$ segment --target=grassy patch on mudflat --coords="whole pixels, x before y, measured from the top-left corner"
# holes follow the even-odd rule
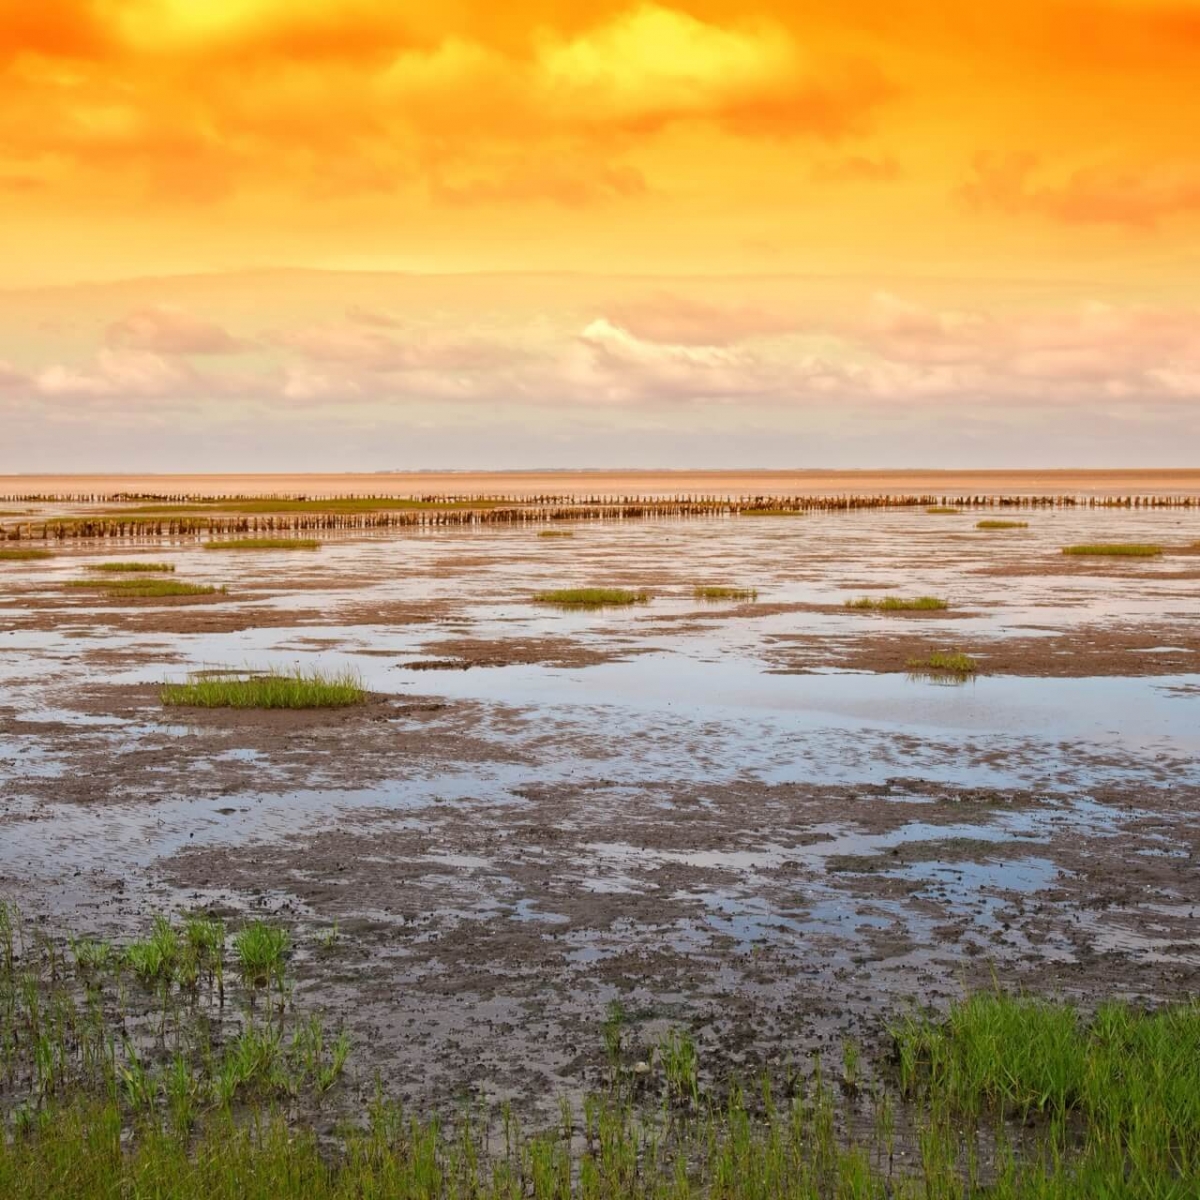
[[[949,602],[938,597],[928,596],[905,597],[889,595],[880,598],[864,597],[846,601],[845,606],[850,609],[864,611],[889,612],[939,611],[949,609]]]
[[[7,561],[31,561],[47,559],[53,557],[52,551],[36,548],[0,548],[0,562]]]
[[[910,672],[918,674],[929,673],[944,673],[962,676],[974,675],[979,670],[976,660],[967,654],[959,652],[935,652],[923,658],[910,659],[907,664],[907,668]]]
[[[106,562],[87,566],[88,570],[100,572],[117,574],[126,573],[173,573],[176,569],[174,564],[165,562],[150,562],[138,560]]]
[[[553,539],[574,537],[574,531],[564,530],[547,529],[539,531],[537,536],[540,538]]]
[[[298,551],[316,551],[322,546],[318,539],[294,538],[240,538],[227,540],[211,541],[203,544],[206,550],[221,551],[293,550]]]
[[[959,515],[964,511],[960,508],[951,506],[928,506],[925,511],[928,515]]]
[[[627,606],[649,602],[649,592],[614,588],[573,588],[542,591],[534,596],[534,602],[568,608],[595,608]]]
[[[1139,543],[1088,543],[1062,547],[1063,555],[1080,556],[1130,557],[1156,557],[1162,555],[1164,549],[1157,544]]]
[[[694,589],[693,594],[695,599],[710,601],[752,601],[757,599],[758,593],[756,589],[727,586],[697,585]]]
[[[1028,522],[999,519],[987,519],[976,522],[975,529],[989,531],[996,531],[1028,528]]]
[[[167,706],[250,709],[303,709],[344,707],[365,702],[369,698],[360,676],[352,670],[336,672],[299,668],[289,671],[276,670],[247,676],[227,674],[191,675],[185,683],[164,683],[160,689],[160,701]]]
[[[195,584],[177,580],[146,577],[130,578],[109,578],[70,580],[63,585],[70,588],[98,590],[110,596],[146,597],[150,598],[226,594],[226,588],[211,585]]]
[[[799,517],[807,515],[804,510],[791,508],[761,506],[738,510],[740,516],[760,517]]]

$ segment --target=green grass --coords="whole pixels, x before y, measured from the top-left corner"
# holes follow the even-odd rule
[[[930,506],[925,509],[927,514],[934,515],[959,515],[963,512],[962,508],[950,506]]]
[[[47,559],[53,557],[52,552],[48,550],[35,548],[0,548],[0,562],[7,561],[27,561]]]
[[[537,536],[540,538],[547,538],[551,539],[558,538],[570,538],[574,537],[574,532],[567,530],[561,530],[547,529],[539,531]]]
[[[551,590],[537,593],[534,597],[535,602],[570,608],[596,608],[631,605],[649,602],[649,592],[612,588],[575,588]]]
[[[911,1016],[893,1031],[903,1094],[928,1100],[949,1119],[975,1121],[985,1116],[1013,1118],[1043,1132],[1048,1155],[1060,1158],[1059,1171],[1072,1182],[1070,1190],[1008,1191],[1001,1195],[1029,1195],[1182,1197],[1200,1195],[1200,1004],[1194,1001],[1149,1013],[1123,1002],[1102,1003],[1090,1021],[1068,1003],[982,992],[954,1005],[945,1022]]]
[[[151,562],[140,560],[120,561],[106,562],[87,566],[87,570],[110,573],[172,573],[176,569],[174,564],[165,562]]]
[[[865,597],[845,601],[845,607],[856,610],[887,612],[932,611],[948,610],[949,605],[946,600],[931,596],[904,597],[891,595],[879,598]]]
[[[1028,528],[1028,522],[999,519],[986,519],[977,522],[975,528],[979,530],[994,531],[1020,529]]]
[[[756,589],[742,588],[727,586],[698,585],[694,588],[693,597],[700,600],[715,601],[751,601],[757,599],[758,593]]]
[[[907,665],[908,671],[916,673],[947,673],[959,675],[971,675],[977,673],[978,667],[975,659],[964,653],[934,652],[924,658],[910,659]]]
[[[685,1028],[650,1032],[617,1001],[598,1020],[591,1056],[607,1066],[604,1082],[575,1106],[565,1099],[557,1122],[510,1106],[493,1115],[465,1105],[457,1119],[426,1118],[387,1098],[398,1085],[370,1045],[360,1061],[350,1040],[307,1011],[288,973],[290,946],[304,933],[257,921],[234,931],[228,979],[226,927],[207,913],[152,917],[142,937],[123,947],[78,937],[57,938],[0,900],[0,1196],[28,1200],[687,1200],[1190,1200],[1200,1194],[1200,1002],[1191,1000],[1151,1010],[1108,1000],[1090,1014],[1063,1002],[994,991],[968,995],[940,1016],[914,1011],[893,1021],[877,1054],[845,1039],[826,1063],[818,1057],[743,1080],[736,1064],[705,1061],[700,1042]]]
[[[299,550],[312,551],[320,548],[321,542],[315,539],[297,538],[259,538],[255,537],[205,542],[204,549],[218,551],[290,550]]]
[[[64,587],[97,590],[112,596],[146,597],[150,598],[225,594],[226,588],[210,585],[194,584],[172,579],[146,578],[83,579],[66,581]]]
[[[1092,543],[1067,546],[1062,548],[1063,555],[1087,556],[1130,557],[1157,557],[1163,553],[1162,547],[1156,544],[1134,543]]]
[[[328,672],[317,669],[297,668],[289,671],[277,670],[245,676],[237,676],[230,673],[192,675],[185,683],[164,683],[159,691],[163,705],[215,708],[260,709],[298,709],[343,707],[365,702],[369,695],[355,671]]]

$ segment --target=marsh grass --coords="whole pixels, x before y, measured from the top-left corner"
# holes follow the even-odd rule
[[[888,595],[880,598],[866,597],[845,601],[845,607],[855,610],[885,612],[934,611],[941,611],[949,608],[948,602],[941,598],[930,596],[904,597]]]
[[[92,571],[108,573],[173,573],[176,569],[174,564],[165,562],[150,562],[139,560],[115,561],[89,565],[85,568]]]
[[[297,668],[291,671],[277,670],[244,676],[221,673],[193,674],[183,683],[164,683],[160,689],[160,702],[167,706],[250,709],[299,709],[344,707],[365,702],[368,697],[360,676],[352,670],[329,672],[318,669]]]
[[[546,529],[538,532],[537,536],[540,538],[550,539],[571,538],[575,536],[573,531],[565,530]]]
[[[1023,529],[1028,528],[1028,522],[999,519],[986,519],[977,522],[975,526],[977,530],[992,531]]]
[[[393,511],[432,511],[481,510],[512,506],[510,502],[485,500],[473,501],[428,501],[394,498],[343,498],[291,500],[287,499],[250,498],[235,500],[194,501],[175,505],[162,503],[105,509],[106,516],[134,516],[147,519],[229,514],[262,515],[299,513],[348,514]]]
[[[828,1077],[819,1057],[775,1080],[765,1073],[756,1083],[714,1073],[687,1030],[670,1029],[632,1070],[625,1056],[640,1052],[634,1020],[616,1001],[598,1031],[596,1052],[610,1063],[610,1086],[575,1109],[565,1100],[558,1120],[528,1132],[511,1105],[493,1119],[472,1109],[449,1123],[403,1111],[384,1096],[385,1079],[333,1091],[352,1059],[351,1041],[299,1007],[288,971],[289,934],[280,927],[255,921],[234,932],[230,995],[217,991],[228,937],[221,922],[205,914],[153,918],[144,937],[123,948],[69,937],[70,954],[40,926],[26,928],[12,905],[0,904],[0,1196],[40,1200],[154,1197],[160,1200],[754,1200],[1187,1200],[1200,1194],[1200,1003],[1189,1001],[1150,1012],[1123,1002],[1103,1002],[1091,1017],[1069,1004],[995,992],[970,994],[940,1017],[912,1011],[889,1029],[890,1056],[867,1056],[848,1039]],[[277,988],[281,1003],[256,1003]]]
[[[54,556],[50,550],[36,548],[0,548],[0,562],[9,561],[28,561],[48,559]]]
[[[321,543],[318,539],[298,538],[264,538],[246,538],[212,541],[204,543],[205,550],[222,551],[291,550],[315,551],[321,547]]]
[[[779,508],[764,506],[739,509],[739,516],[762,517],[801,517],[807,515],[803,509]]]
[[[1137,543],[1091,543],[1073,545],[1061,548],[1064,555],[1081,556],[1130,557],[1156,557],[1162,555],[1164,549],[1157,544]]]
[[[68,580],[63,585],[69,588],[99,590],[110,596],[125,596],[137,598],[150,598],[226,594],[226,588],[212,585],[195,584],[177,580],[148,577],[130,578],[109,578]]]
[[[938,505],[940,506],[930,506],[925,509],[926,513],[930,515],[961,515],[964,511],[961,507]]]
[[[907,664],[908,671],[913,674],[944,673],[962,676],[977,674],[978,668],[976,660],[967,654],[960,652],[934,652],[925,657],[910,659]]]
[[[647,603],[650,597],[648,592],[613,588],[575,588],[551,590],[537,593],[534,597],[535,602],[566,608],[596,608],[626,606]]]
[[[696,585],[693,594],[695,599],[710,601],[752,601],[757,599],[758,593],[756,589],[728,586]]]

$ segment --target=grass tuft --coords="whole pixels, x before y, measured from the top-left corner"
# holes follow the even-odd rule
[[[537,537],[542,538],[552,539],[559,538],[570,538],[574,537],[574,532],[567,530],[546,529],[538,532]]]
[[[160,701],[167,706],[250,709],[299,709],[343,707],[364,702],[369,698],[359,675],[355,671],[328,672],[298,668],[290,671],[275,670],[250,676],[216,675],[191,675],[185,683],[164,683],[160,690]]]
[[[916,673],[948,673],[958,675],[971,675],[976,673],[978,668],[975,658],[961,652],[934,652],[924,658],[910,659],[907,665],[909,671]]]
[[[318,550],[322,543],[315,539],[293,538],[242,538],[226,540],[211,541],[204,544],[205,549],[219,551],[289,550]]]
[[[727,586],[719,586],[697,585],[694,589],[694,597],[699,600],[716,601],[734,600],[739,601],[752,601],[757,599],[758,593],[756,589],[742,588]]]
[[[845,607],[856,610],[887,612],[930,611],[939,611],[948,609],[949,605],[946,600],[931,596],[904,597],[889,595],[881,598],[863,597],[845,602]]]
[[[960,515],[963,511],[961,508],[952,506],[930,506],[925,509],[927,514],[934,515]]]
[[[995,531],[1002,530],[1023,529],[1028,528],[1028,522],[999,519],[987,519],[977,522],[975,528],[979,530]]]
[[[1084,556],[1131,557],[1156,557],[1163,553],[1162,547],[1156,544],[1134,543],[1092,543],[1067,546],[1062,548],[1063,555]]]
[[[739,515],[755,517],[798,517],[806,515],[805,510],[779,507],[759,506],[739,510]]]
[[[176,569],[174,564],[165,562],[150,562],[138,560],[132,561],[117,561],[101,563],[87,566],[87,570],[110,573],[173,573]]]
[[[534,597],[535,602],[570,608],[597,608],[617,606],[626,606],[649,602],[649,592],[612,588],[575,588],[544,591],[537,593]]]
[[[0,548],[0,561],[26,561],[47,559],[53,557],[52,552],[48,550],[35,548]]]
[[[163,597],[225,594],[226,588],[210,585],[194,584],[171,579],[147,578],[82,579],[66,581],[64,587],[99,590],[111,596],[150,597]]]

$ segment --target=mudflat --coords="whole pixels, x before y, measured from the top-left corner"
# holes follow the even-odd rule
[[[127,941],[157,912],[268,918],[290,931],[297,1004],[323,1013],[369,1051],[355,1069],[422,1111],[514,1098],[536,1113],[603,1083],[606,1068],[599,1028],[613,999],[632,1013],[629,1038],[648,1047],[668,1028],[687,1028],[708,1062],[748,1074],[856,1039],[869,1048],[911,1004],[943,1008],[968,985],[1034,986],[1090,1005],[1113,995],[1160,1001],[1192,996],[1200,983],[1194,864],[1200,851],[1199,509],[1030,509],[1019,529],[977,529],[988,509],[946,515],[887,508],[763,521],[729,516],[576,522],[570,538],[538,538],[536,527],[461,525],[324,535],[316,552],[206,554],[203,535],[70,540],[44,559],[0,563],[0,888],[37,926]],[[359,673],[367,702],[331,712],[164,708],[158,686],[207,670],[247,673],[298,666]],[[219,589],[175,598],[71,585],[114,557],[172,564],[171,578]],[[536,600],[547,589],[644,589],[647,601],[623,608],[565,609]],[[1195,473],[1106,475],[1104,486],[1137,493],[1195,486]],[[1160,545],[1155,558],[1066,557],[1063,545],[1118,542]],[[616,488],[619,477],[522,476],[530,491]],[[878,488],[949,490],[949,476],[872,476]],[[691,488],[765,488],[764,475],[687,476]],[[1091,476],[1060,473],[1027,477],[1033,491],[1102,486]],[[447,492],[517,488],[512,476],[455,477]],[[212,492],[293,490],[275,477],[211,483]],[[853,608],[853,601],[934,596],[945,608]],[[119,487],[194,491],[198,481],[145,478]],[[927,668],[937,654],[969,658],[969,673]],[[974,474],[952,478],[984,494],[1000,481]],[[429,491],[429,477],[407,477],[397,490]],[[714,602],[696,588],[732,591]],[[112,478],[72,486],[113,489]]]

